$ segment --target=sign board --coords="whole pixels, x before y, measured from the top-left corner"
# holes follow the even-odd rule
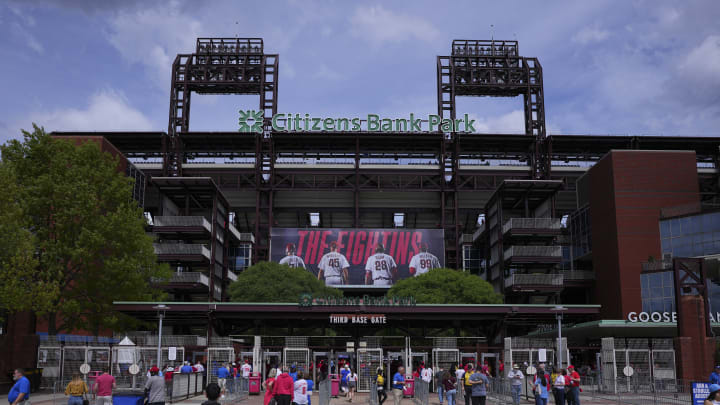
[[[140,369],[138,365],[136,364],[132,364],[129,368],[128,370],[131,375],[136,375],[139,373]]]
[[[82,374],[87,375],[90,371],[91,369],[89,364],[85,363],[86,364],[82,364],[79,369]]]
[[[347,342],[346,343],[346,347],[353,347],[355,346],[355,342],[349,341]]]
[[[382,314],[330,314],[329,318],[330,324],[348,324],[371,325],[383,325],[387,324],[387,320],[386,315]],[[348,347],[354,347],[354,342],[348,342]]]
[[[630,377],[634,374],[634,370],[633,367],[629,366],[625,366],[623,370],[623,374],[628,377]]]
[[[177,354],[177,348],[175,347],[169,347],[168,352],[168,360],[176,360]]]
[[[271,261],[297,268],[303,268],[315,275],[322,271],[322,278],[328,286],[334,287],[371,285],[380,288],[389,288],[397,281],[444,266],[444,231],[440,229],[341,229],[273,228],[271,234]],[[335,252],[331,252],[331,247],[335,247]]]
[[[708,397],[710,393],[709,388],[711,383],[705,382],[692,382],[692,405],[704,405],[704,400]]]
[[[547,360],[547,353],[546,349],[539,349],[538,352],[538,361],[541,362],[546,362]]]

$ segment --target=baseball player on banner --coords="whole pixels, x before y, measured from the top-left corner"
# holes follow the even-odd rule
[[[393,279],[397,278],[397,267],[396,263],[392,257],[384,253],[384,247],[382,244],[378,244],[375,249],[375,253],[368,258],[365,268],[366,272],[365,279],[365,285],[385,285],[389,286],[393,284]]]
[[[421,252],[412,257],[409,267],[409,273],[417,277],[418,276],[426,273],[432,269],[441,267],[438,258],[434,255],[428,252],[428,243],[421,243]]]
[[[279,264],[283,265],[287,265],[293,268],[301,268],[306,269],[305,264],[302,258],[296,255],[295,256],[296,248],[293,243],[288,243],[286,247],[286,256],[279,261]]]
[[[327,286],[347,284],[348,278],[348,270],[350,265],[345,256],[337,251],[337,243],[333,241],[330,244],[330,252],[326,253],[321,259],[319,265],[318,280],[325,278],[325,283]]]

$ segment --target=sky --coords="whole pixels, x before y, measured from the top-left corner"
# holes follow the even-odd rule
[[[279,112],[305,113],[323,117],[355,117],[371,113],[398,118],[436,113],[436,56],[450,54],[452,39],[518,39],[520,55],[539,58],[543,68],[547,128],[549,134],[602,134],[720,136],[720,1],[607,0],[579,1],[358,1],[266,0],[262,1],[4,0],[0,8],[0,142],[21,136],[20,128],[31,129],[33,121],[47,130],[116,131],[167,131],[171,64],[176,54],[193,52],[196,37],[263,37],[266,53],[280,54]],[[462,98],[458,98],[458,116],[467,113],[477,120],[476,130],[488,133],[523,133],[522,98]],[[238,109],[258,108],[259,96],[192,95],[190,130],[237,131]]]

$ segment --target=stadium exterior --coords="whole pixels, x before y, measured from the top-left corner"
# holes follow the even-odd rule
[[[272,119],[278,112],[279,55],[266,53],[262,39],[200,38],[194,53],[178,55],[173,63],[168,132],[56,132],[52,135],[87,140],[102,137],[126,157],[143,187],[137,194],[156,237],[158,260],[170,263],[177,271],[170,281],[161,285],[172,294],[166,317],[167,333],[212,336],[302,335],[330,329],[345,339],[316,345],[316,350],[341,351],[347,340],[374,345],[387,350],[402,350],[407,342],[387,344],[372,336],[404,335],[423,340],[425,349],[439,347],[430,338],[438,333],[458,337],[457,349],[509,363],[509,353],[520,348],[505,338],[543,341],[557,336],[555,305],[566,306],[563,332],[574,361],[603,364],[622,371],[621,360],[597,357],[633,346],[648,353],[647,363],[636,367],[651,376],[655,369],[672,370],[673,377],[692,378],[691,371],[708,366],[688,351],[710,356],[711,319],[701,312],[690,316],[685,301],[698,297],[674,293],[673,275],[690,266],[680,258],[720,255],[720,233],[716,252],[713,244],[700,254],[672,252],[661,239],[661,222],[707,214],[718,199],[719,137],[582,135],[578,134],[552,135],[546,133],[542,68],[537,58],[522,57],[516,41],[453,40],[450,56],[437,56],[437,119],[466,122],[456,109],[457,96],[523,97],[526,134],[480,134],[462,131],[429,131],[375,130],[364,120],[356,130],[295,130],[273,130]],[[442,229],[445,246],[439,247],[445,267],[465,270],[484,278],[504,297],[504,304],[495,306],[346,306],[301,308],[291,296],[286,304],[228,303],[228,285],[249,264],[271,259],[272,229]],[[263,121],[261,131],[195,132],[189,130],[191,94],[258,94]],[[116,303],[119,310],[147,320],[157,319],[156,303]],[[336,325],[331,320],[339,314],[371,314],[381,325]],[[377,296],[386,290],[353,285],[344,294]],[[713,307],[714,281],[706,281],[712,287],[693,289]],[[672,361],[652,357],[659,350],[674,350]],[[249,338],[235,350],[255,353]],[[25,333],[43,332],[27,324]],[[654,294],[659,279],[661,295]]]

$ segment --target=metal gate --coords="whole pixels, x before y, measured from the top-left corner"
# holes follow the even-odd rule
[[[41,388],[51,389],[61,376],[61,369],[62,351],[61,347],[43,346],[38,347],[37,368],[41,368],[43,369],[41,381]]]
[[[305,375],[309,375],[309,364],[310,352],[308,348],[283,348],[283,366],[289,369],[295,365],[296,371],[301,372]]]
[[[61,385],[64,386],[72,379],[73,374],[80,374],[80,366],[86,362],[86,347],[81,347],[65,346],[62,350],[63,358],[61,370]]]
[[[263,372],[262,376],[264,381],[266,380],[270,370],[274,368],[278,368],[281,364],[281,353],[277,352],[265,351],[263,354],[262,364]]]
[[[86,363],[90,365],[90,370],[95,371],[101,371],[105,370],[109,371],[110,361],[110,347],[87,347],[86,356]]]
[[[436,374],[441,368],[444,370],[450,371],[453,366],[458,366],[460,359],[460,353],[458,349],[445,349],[437,348],[432,350],[432,368]]]
[[[356,367],[358,374],[358,383],[357,392],[369,392],[373,384],[377,377],[377,369],[382,367],[383,353],[382,349],[378,348],[359,348],[357,352],[357,363]]]
[[[219,368],[224,366],[227,363],[232,363],[235,356],[234,349],[230,348],[223,348],[212,347],[208,348],[207,375],[207,383],[217,382],[217,372]]]

